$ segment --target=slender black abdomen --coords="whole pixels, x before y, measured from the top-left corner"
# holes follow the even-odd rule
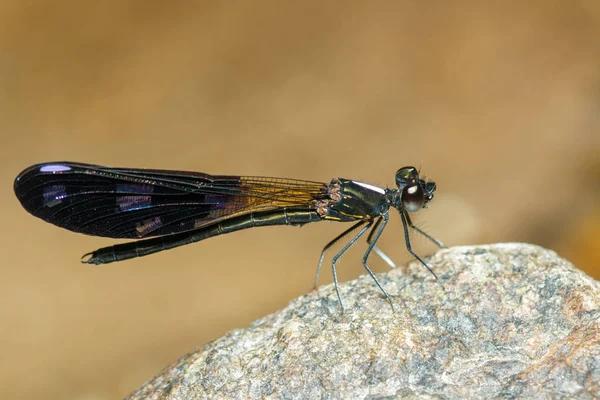
[[[276,225],[291,225],[300,226],[312,222],[320,221],[321,217],[315,210],[288,208],[278,210],[252,213],[239,216],[195,230],[159,237],[105,247],[83,256],[82,262],[96,265],[109,263],[147,255],[203,240],[214,236],[252,227]]]

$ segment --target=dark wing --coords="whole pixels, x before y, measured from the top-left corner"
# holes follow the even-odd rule
[[[196,229],[237,215],[286,207],[297,207],[314,208],[317,201],[326,198],[325,184],[317,182],[275,178],[230,176],[214,176],[201,173],[177,171],[114,168],[70,162],[54,162],[35,165],[23,171],[15,180],[14,190],[23,207],[33,215],[65,229],[91,235],[118,238],[139,238],[172,234]]]

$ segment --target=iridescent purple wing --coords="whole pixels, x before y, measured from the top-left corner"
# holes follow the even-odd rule
[[[325,184],[317,182],[276,178],[229,176],[217,176],[193,172],[141,169],[114,168],[70,162],[53,162],[31,166],[18,175],[14,184],[14,190],[23,207],[31,214],[57,226],[73,231],[91,235],[116,238],[139,238],[166,235],[193,230],[235,216],[252,212],[288,207],[314,208],[317,201],[326,197]]]

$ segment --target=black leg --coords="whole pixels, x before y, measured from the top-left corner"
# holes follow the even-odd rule
[[[372,228],[372,229],[367,237],[367,242],[369,245],[372,241],[372,238],[374,234],[377,230],[382,221],[382,217],[379,217],[375,222]]]
[[[326,245],[323,249],[318,263],[313,290],[317,289],[319,275],[321,270],[322,264],[326,251],[333,245],[348,234],[356,229],[369,221],[362,220],[355,224],[351,227],[336,237]]]
[[[407,212],[401,210],[401,214],[405,217],[410,228],[414,229],[414,230],[427,238],[438,246],[438,247],[443,248],[445,247],[443,243],[437,239],[431,236],[413,224],[411,219]]]
[[[374,247],[373,245],[373,251],[393,269],[395,269],[396,265],[390,257],[388,256],[381,250],[375,245]],[[372,242],[372,238],[374,234],[377,230],[379,226],[382,221],[383,217],[379,217],[375,223],[369,234],[367,238],[367,243],[370,245]]]
[[[405,239],[407,249],[410,253],[412,255],[426,267],[427,269],[435,278],[437,281],[437,277],[436,275],[426,263],[412,250],[410,242],[408,228],[407,223],[407,219],[404,212],[400,211],[400,213],[402,220],[404,229]]]
[[[389,302],[392,308],[392,311],[394,311],[394,306],[392,301],[390,297],[371,270],[370,269],[367,264],[367,260],[372,250],[376,248],[376,243],[381,235],[386,226],[388,222],[389,215],[386,213],[378,220],[371,233],[376,232],[372,241],[369,240],[369,246],[363,257],[362,262],[364,267],[370,275],[375,282],[379,288],[384,294],[386,298]],[[381,225],[377,230],[377,225],[379,225],[380,221],[382,221]]]
[[[343,314],[343,305],[339,291],[337,276],[335,265],[337,261],[356,241],[373,225],[372,219],[368,224],[361,229],[342,249],[342,250],[335,255],[332,260],[332,270],[335,288],[338,299]]]

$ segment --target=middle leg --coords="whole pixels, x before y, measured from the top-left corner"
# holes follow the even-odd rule
[[[374,247],[373,245],[373,251],[393,269],[395,269],[396,265],[391,258],[384,253],[381,249],[375,245]],[[372,241],[373,236],[377,230],[383,219],[383,217],[379,217],[375,223],[369,234],[367,238],[367,242],[369,245],[373,242]]]
[[[343,305],[340,294],[339,289],[336,270],[335,265],[339,258],[373,225],[373,220],[370,220],[347,244],[333,257],[332,262],[332,270],[335,288],[338,299],[341,308],[342,314],[344,310]]]
[[[375,282],[379,288],[383,293],[390,304],[392,308],[392,311],[394,311],[394,306],[392,301],[390,297],[378,280],[367,264],[368,258],[372,250],[376,249],[376,244],[381,235],[385,228],[388,222],[389,214],[386,213],[379,219],[371,232],[370,236],[375,232],[374,236],[372,241],[369,241],[369,246],[364,255],[362,261],[364,267]]]

